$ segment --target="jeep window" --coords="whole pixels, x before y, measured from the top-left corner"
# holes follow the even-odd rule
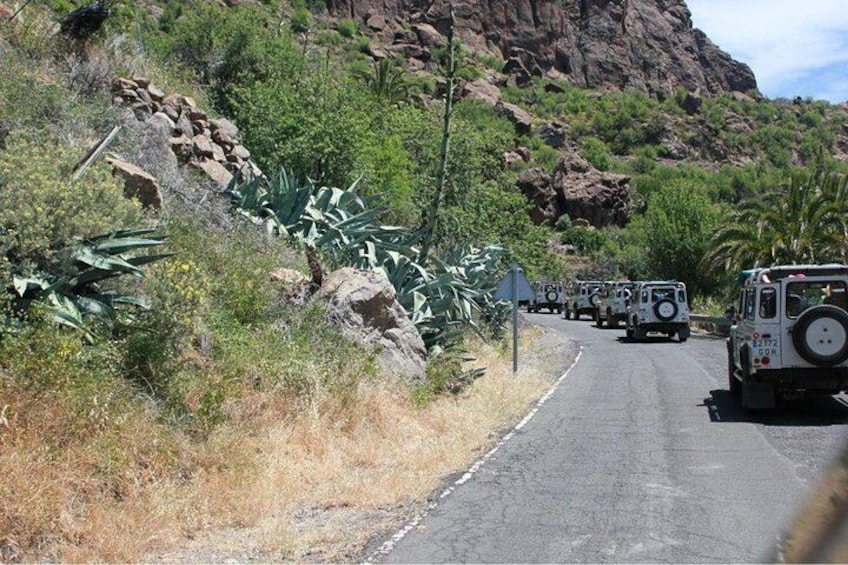
[[[679,288],[678,293],[678,302],[681,303],[685,303],[686,301],[686,295],[685,290]]]
[[[810,307],[825,304],[836,305],[844,310],[848,304],[848,298],[846,298],[846,281],[839,280],[835,281],[802,281],[787,283],[786,313],[788,317],[794,318]]]
[[[775,288],[763,288],[760,293],[759,317],[763,319],[771,319],[776,317],[777,309],[777,293]]]
[[[647,290],[643,290],[641,294],[641,302],[643,303],[647,303],[648,301],[648,292]]]
[[[740,291],[739,298],[739,302],[738,307],[736,311],[739,318],[745,311],[745,300],[746,292],[744,289]]]
[[[745,303],[746,307],[745,314],[745,318],[750,320],[754,320],[755,306],[755,289],[746,289]]]
[[[664,299],[669,299],[674,300],[674,289],[654,289],[652,292],[652,302],[657,302]]]

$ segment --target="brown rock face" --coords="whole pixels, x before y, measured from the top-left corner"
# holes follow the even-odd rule
[[[499,55],[505,60],[517,57],[524,68],[562,75],[578,86],[592,88],[637,88],[659,97],[666,96],[680,86],[710,94],[757,89],[756,79],[748,66],[734,60],[710,41],[703,32],[693,27],[690,13],[683,0],[517,0],[513,1],[470,0],[455,4],[458,36],[470,50]],[[418,25],[429,25],[441,33],[446,32],[448,19],[448,0],[327,0],[328,8],[332,14],[365,22],[375,14],[381,14],[389,21],[403,21]]]
[[[575,152],[568,152],[563,155],[552,176],[540,169],[531,169],[522,174],[518,182],[519,189],[535,204],[532,213],[533,222],[552,224],[562,215],[567,214],[574,223],[581,222],[599,228],[610,225],[625,226],[629,218],[630,196],[630,178],[626,176],[600,172]]]

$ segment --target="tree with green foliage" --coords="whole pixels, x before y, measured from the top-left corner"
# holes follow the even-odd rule
[[[371,70],[354,72],[354,76],[362,81],[368,90],[379,104],[385,104],[389,105],[404,101],[408,98],[410,90],[405,78],[405,72],[388,58],[373,62]]]
[[[711,273],[701,268],[701,258],[707,253],[709,237],[719,224],[720,216],[715,207],[695,184],[679,184],[664,187],[655,192],[649,200],[645,220],[648,268],[652,275],[661,279],[675,279],[685,283],[689,291],[690,300],[697,295],[710,292],[713,288],[715,280]]]
[[[788,186],[783,186],[764,194],[747,199],[732,213],[730,222],[722,226],[711,239],[711,249],[705,259],[705,265],[731,272],[746,268],[795,263],[822,263],[846,260],[848,235],[848,175],[821,171],[812,174],[796,173]]]

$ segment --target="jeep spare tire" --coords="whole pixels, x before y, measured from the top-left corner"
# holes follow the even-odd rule
[[[679,309],[677,305],[672,299],[665,298],[655,303],[653,308],[654,312],[658,319],[665,321],[669,321],[673,319],[677,316]]]
[[[551,290],[546,293],[546,298],[549,303],[555,303],[557,300],[557,292],[552,290]]]
[[[815,365],[827,367],[837,365],[848,360],[848,313],[838,307],[830,305],[820,305],[808,309],[802,313],[792,330],[792,339],[795,349],[802,358]]]
[[[601,299],[601,297],[599,293],[594,293],[590,295],[589,300],[590,304],[591,304],[595,307],[599,306]]]

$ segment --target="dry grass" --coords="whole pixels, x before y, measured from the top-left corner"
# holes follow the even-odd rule
[[[225,558],[247,558],[244,546],[232,548],[233,539],[254,544],[251,555],[298,560],[341,561],[356,557],[376,534],[386,533],[426,505],[426,497],[438,489],[448,475],[464,470],[501,437],[501,431],[518,421],[528,410],[529,406],[550,387],[558,368],[546,366],[542,356],[527,361],[528,368],[512,375],[510,355],[478,343],[474,352],[479,362],[489,367],[487,374],[460,396],[442,398],[421,409],[410,401],[408,391],[382,383],[362,385],[355,403],[340,411],[332,399],[324,399],[297,420],[271,423],[250,447],[256,449],[257,472],[251,483],[239,491],[245,515],[254,515],[243,524],[251,527],[250,533],[211,532],[178,551],[159,555],[165,561],[207,561]]]
[[[14,421],[0,420],[0,500],[0,561],[131,562],[144,561],[211,562],[233,559],[342,561],[356,558],[374,535],[389,532],[420,509],[448,475],[465,469],[528,411],[529,406],[549,388],[556,373],[539,360],[513,376],[509,354],[476,343],[477,364],[489,366],[488,374],[459,396],[440,398],[423,408],[414,405],[407,390],[387,383],[366,383],[342,404],[328,396],[305,408],[263,392],[245,393],[226,407],[230,420],[202,442],[191,441],[156,421],[155,410],[143,404],[116,403],[101,420],[93,419],[91,405],[81,417],[78,403],[48,395],[33,396],[24,389],[1,388],[0,410],[6,404],[18,407]]]

